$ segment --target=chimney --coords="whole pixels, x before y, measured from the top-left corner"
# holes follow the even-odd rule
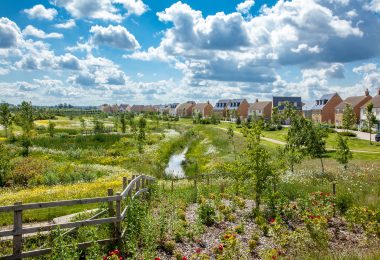
[[[369,96],[369,92],[368,87],[365,91],[365,96]]]
[[[260,101],[259,100],[257,97],[255,101],[256,103]]]
[[[208,99],[207,104],[211,104],[210,103]]]
[[[380,95],[380,88],[378,88],[378,95]]]

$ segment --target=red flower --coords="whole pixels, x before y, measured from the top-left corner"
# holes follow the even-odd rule
[[[183,255],[182,260],[187,260],[187,258],[188,257],[184,256]]]
[[[276,222],[276,219],[272,218],[270,218],[269,221],[270,224],[272,224]]]
[[[104,255],[103,260],[107,260],[107,256],[105,256]]]
[[[122,255],[121,257],[120,255],[119,260],[123,260]]]
[[[201,252],[201,249],[199,248],[197,248],[195,252],[198,254],[202,253]]]
[[[158,257],[156,257],[155,260],[162,260]]]
[[[273,256],[270,258],[275,259],[278,257],[276,255],[271,255]]]
[[[218,248],[220,250],[218,251],[223,251],[224,245],[223,244],[219,244]]]
[[[117,249],[116,249],[112,252],[116,255],[119,255],[120,251]]]

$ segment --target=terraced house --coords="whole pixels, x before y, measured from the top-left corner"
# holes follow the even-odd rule
[[[257,98],[254,103],[250,105],[248,113],[248,116],[253,118],[254,117],[260,117],[266,120],[270,120],[272,111],[272,101],[259,101]]]
[[[369,94],[368,88],[367,90],[366,88],[365,95],[361,96],[352,96],[347,98],[338,105],[335,109],[335,125],[338,126],[342,126],[343,122],[343,116],[344,110],[347,104],[351,106],[356,117],[357,124],[358,122],[359,124],[360,116],[360,111],[362,106],[369,102],[372,98]]]
[[[227,116],[227,109],[230,102],[230,100],[226,99],[221,99],[223,100],[218,100],[213,109],[213,112],[217,115],[222,118],[226,118]]]
[[[373,104],[373,110],[372,110],[375,116],[377,121],[375,126],[378,132],[379,130],[380,132],[380,87],[377,91],[377,95],[376,95],[369,101],[360,108],[360,125],[363,126],[366,122],[367,118],[366,114],[367,106],[370,102],[371,103]]]
[[[193,116],[196,116],[201,115],[202,118],[212,117],[211,116],[213,112],[213,106],[208,102],[206,103],[197,103],[193,108]]]
[[[188,101],[185,103],[179,104],[176,108],[176,114],[180,117],[191,117],[193,113],[193,107],[194,107],[196,103],[193,101]]]
[[[324,94],[321,98],[316,100],[315,103],[311,109],[311,113],[312,121],[316,123],[327,123],[334,124],[335,122],[335,108],[343,101],[341,97],[340,97],[338,93],[333,93],[329,94]]]

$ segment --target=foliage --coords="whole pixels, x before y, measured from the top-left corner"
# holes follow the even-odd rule
[[[121,129],[122,133],[125,133],[126,132],[127,122],[125,118],[125,115],[123,113],[120,115],[120,119]]]
[[[342,123],[342,127],[345,129],[351,129],[356,123],[356,116],[351,105],[347,103],[346,102],[345,107],[343,113]]]
[[[5,130],[5,136],[8,137],[8,129],[12,123],[12,116],[9,107],[10,106],[6,103],[1,103],[0,106],[0,125],[3,125]]]
[[[29,136],[31,131],[34,127],[34,123],[33,112],[32,104],[25,101],[23,101],[20,106],[19,111],[16,118],[17,118],[16,123],[17,124],[22,128],[24,135]]]
[[[77,259],[79,258],[79,254],[76,240],[71,237],[63,237],[62,234],[62,230],[58,228],[58,229],[53,230],[51,236],[51,247],[52,251],[50,255],[50,259],[57,260]]]
[[[199,208],[198,212],[201,223],[207,226],[210,226],[214,224],[215,222],[215,215],[216,215],[214,207],[209,203],[202,203]]]
[[[143,153],[143,148],[146,138],[145,130],[146,128],[147,123],[145,119],[142,116],[139,120],[138,125],[138,136],[137,134],[138,149],[139,153]]]
[[[0,143],[0,187],[3,187],[6,183],[10,176],[12,166],[11,161],[11,156],[8,149],[6,149],[5,145],[4,145]]]
[[[349,148],[347,141],[347,139],[342,137],[341,135],[337,135],[337,143],[336,152],[335,154],[337,162],[343,165],[345,170],[346,168],[347,170],[347,165],[348,161],[352,158],[352,153]]]
[[[55,133],[55,128],[56,124],[54,122],[50,121],[49,120],[48,129],[48,130],[50,137],[54,137]]]
[[[371,101],[367,106],[365,112],[365,113],[367,120],[366,120],[368,125],[370,136],[370,144],[372,144],[371,133],[372,135],[372,129],[374,125],[377,121],[376,116],[373,110],[373,104]]]

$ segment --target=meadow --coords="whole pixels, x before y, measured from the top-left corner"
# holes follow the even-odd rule
[[[0,205],[10,205],[18,201],[25,203],[105,196],[108,188],[120,191],[122,186],[122,178],[140,174],[147,174],[157,178],[148,200],[133,204],[123,225],[127,235],[117,247],[95,246],[90,250],[94,257],[88,259],[100,259],[108,253],[130,259],[334,259],[372,259],[380,257],[380,154],[380,145],[353,138],[348,139],[349,148],[356,151],[345,169],[336,160],[336,152],[330,150],[324,156],[325,174],[321,173],[319,160],[307,156],[290,171],[283,164],[275,170],[275,179],[270,180],[262,195],[262,203],[259,211],[255,211],[256,195],[254,179],[238,175],[240,166],[234,166],[244,155],[248,140],[243,134],[240,127],[230,123],[210,124],[193,124],[192,120],[164,121],[147,115],[143,144],[139,143],[138,134],[135,126],[129,124],[124,134],[115,116],[104,116],[98,120],[114,130],[109,133],[85,133],[79,117],[72,118],[60,116],[56,118],[54,136],[50,135],[47,129],[49,120],[36,120],[32,136],[29,156],[25,157],[20,154],[22,148],[19,140],[11,141],[4,137],[0,139],[10,157],[10,172],[5,187],[0,188]],[[22,222],[29,223],[50,221],[54,218],[91,209],[98,209],[105,206],[93,204],[43,210],[25,211]],[[76,233],[59,242],[68,247],[65,259],[77,259],[79,254],[73,242],[84,241],[95,237],[100,238],[110,236],[104,224],[97,228],[82,228]],[[171,180],[164,172],[170,157],[182,151],[187,146],[186,160],[182,165],[188,179],[180,180]],[[281,150],[284,146],[262,139],[259,143],[269,152],[272,165],[281,161]],[[280,141],[286,142],[287,128],[276,131],[262,131],[261,136]],[[35,249],[49,235],[41,234],[36,237],[26,237],[25,249]],[[14,216],[10,213],[0,213],[0,227],[12,224]],[[326,139],[328,149],[336,149],[336,133],[330,133]],[[1,254],[11,253],[11,244],[3,240]],[[87,130],[94,128],[92,117],[84,117]],[[234,136],[230,136],[227,130],[229,126],[233,126]],[[336,194],[332,194],[332,184],[336,183]],[[21,130],[15,127],[16,140]],[[53,254],[50,259],[63,259]],[[136,116],[134,120],[138,122],[141,117]],[[51,245],[56,248],[60,245]]]

